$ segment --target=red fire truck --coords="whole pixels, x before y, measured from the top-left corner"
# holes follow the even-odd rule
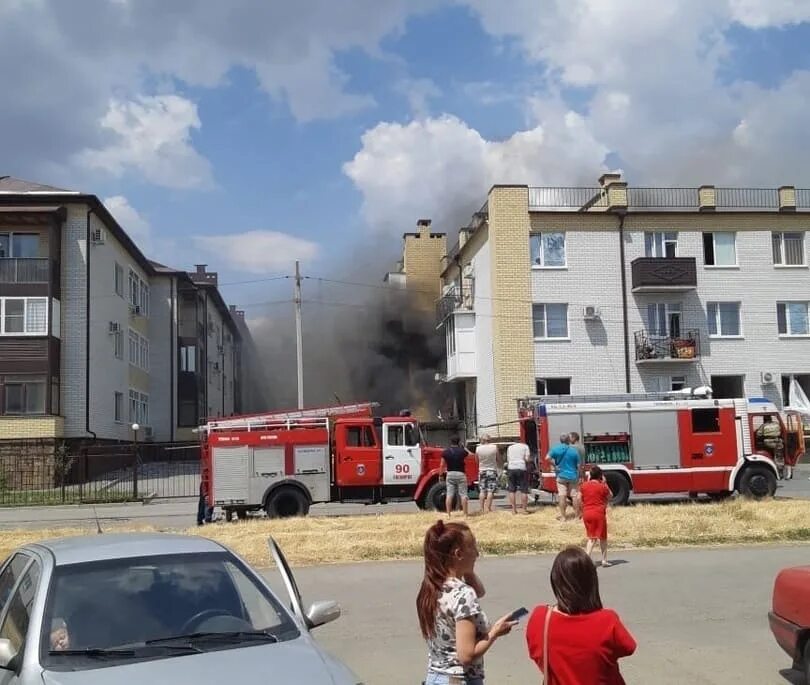
[[[790,411],[782,413],[767,399],[721,399],[652,395],[620,395],[607,397],[531,397],[518,402],[521,439],[529,445],[541,466],[535,484],[542,491],[556,493],[555,476],[546,455],[562,434],[574,431],[581,435],[586,454],[586,468],[594,464],[600,466],[613,493],[613,504],[626,504],[631,494],[678,493],[705,493],[715,499],[721,499],[735,492],[758,499],[773,496],[780,475],[778,457],[782,456],[786,465],[794,465],[804,453],[804,436],[800,414]],[[759,436],[765,420],[776,422],[780,430],[782,455]]]
[[[446,486],[440,475],[442,448],[428,446],[418,422],[406,412],[397,417],[373,417],[374,402],[230,417],[211,421],[200,427],[202,491],[209,505],[221,507],[229,521],[234,513],[241,519],[249,512],[264,509],[270,518],[307,515],[311,504],[326,502],[383,503],[397,501],[414,501],[422,509],[443,509]],[[477,464],[470,458],[467,468],[468,483],[477,482]]]

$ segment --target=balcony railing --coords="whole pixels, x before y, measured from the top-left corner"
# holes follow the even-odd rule
[[[685,336],[672,337],[654,336],[645,330],[635,331],[635,341],[636,363],[661,362],[689,362],[697,360],[700,354],[700,339],[698,330],[693,329],[685,331]]]
[[[49,282],[51,274],[51,260],[46,258],[0,258],[0,283],[35,283],[40,284]]]
[[[588,203],[592,206],[602,207],[607,205],[607,199],[600,187],[530,187],[529,191],[528,204],[530,209],[567,209],[578,210]]]
[[[689,208],[698,206],[698,188],[661,188],[627,187],[628,202],[631,207],[656,209],[654,208]]]
[[[693,257],[657,258],[644,257],[635,259],[631,262],[632,282],[632,292],[688,291],[697,288],[697,278],[696,261]]]
[[[472,289],[468,284],[461,288],[457,286],[452,287],[445,295],[438,299],[436,306],[436,323],[437,327],[441,326],[446,319],[454,312],[460,309],[471,311],[473,307],[472,296]]]

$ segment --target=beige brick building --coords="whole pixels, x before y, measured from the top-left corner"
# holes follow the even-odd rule
[[[437,303],[437,325],[445,340],[447,358],[442,380],[455,388],[456,412],[466,420],[468,436],[485,430],[499,436],[515,436],[516,399],[530,395],[579,395],[633,392],[666,392],[688,386],[711,385],[716,397],[765,396],[782,405],[792,375],[810,392],[810,282],[806,238],[810,222],[810,191],[789,187],[762,189],[700,187],[688,188],[633,188],[615,174],[606,174],[591,188],[532,188],[524,186],[496,186],[442,262],[442,296]]]

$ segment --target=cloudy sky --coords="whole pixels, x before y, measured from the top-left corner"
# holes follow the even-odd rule
[[[406,231],[421,217],[432,217],[436,229],[451,231],[482,204],[492,183],[547,185],[593,184],[604,170],[621,169],[632,184],[698,185],[703,183],[810,186],[810,125],[810,0],[477,0],[70,0],[0,0],[0,173],[98,194],[150,256],[181,268],[206,261],[229,285],[228,300],[249,306],[252,319],[265,316],[264,302],[289,284],[261,279],[291,272],[294,259],[301,259],[307,274],[328,276],[363,249],[368,281],[379,282]]]

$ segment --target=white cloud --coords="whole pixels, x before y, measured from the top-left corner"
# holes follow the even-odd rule
[[[153,247],[152,240],[151,225],[129,202],[125,196],[117,195],[103,199],[103,203],[116,220],[140,249],[143,253],[150,254]]]
[[[406,78],[401,80],[395,84],[394,89],[406,98],[409,104],[413,116],[418,117],[423,117],[428,115],[430,111],[430,101],[435,98],[441,96],[442,92],[435,83],[430,79],[425,78],[413,79]]]
[[[449,115],[412,122],[408,124],[382,123],[363,134],[361,150],[343,168],[363,195],[363,213],[368,225],[379,231],[402,231],[403,221],[409,224],[417,215],[430,217],[439,230],[453,230],[483,203],[488,189],[493,183],[542,184],[559,184],[583,182],[604,166],[604,157],[609,151],[592,138],[580,116],[567,110],[558,103],[538,104],[539,125],[531,130],[516,133],[505,141],[488,141],[459,118]]]
[[[805,0],[730,0],[732,16],[742,24],[753,29],[802,23],[810,20],[810,4]]]
[[[293,264],[296,260],[304,262],[311,260],[317,256],[319,249],[316,243],[284,233],[267,230],[254,230],[245,232],[224,235],[198,236],[193,239],[198,248],[215,256],[230,267],[251,273],[262,274],[270,270],[286,269],[291,272]]]
[[[190,140],[191,130],[201,128],[195,103],[176,95],[150,96],[141,96],[133,101],[112,101],[99,125],[113,133],[114,140],[104,147],[84,150],[78,156],[79,163],[89,168],[108,172],[118,176],[129,170],[137,170],[148,180],[155,184],[173,188],[209,187],[213,184],[210,163],[193,148]]]

